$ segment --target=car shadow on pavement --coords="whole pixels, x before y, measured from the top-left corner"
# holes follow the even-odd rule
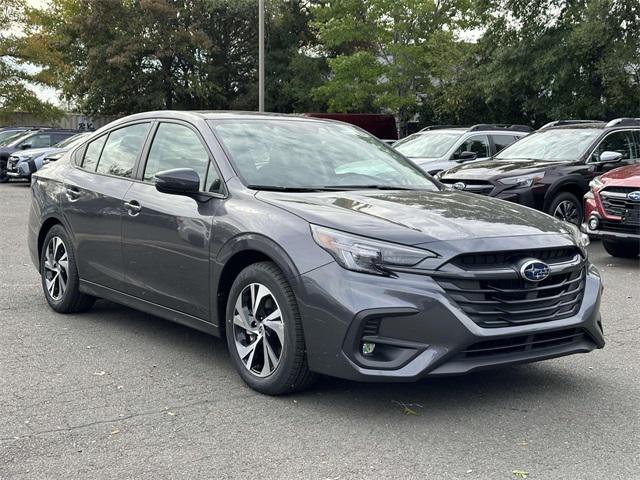
[[[586,373],[582,375],[564,367],[565,358],[541,363],[492,369],[461,376],[430,378],[411,383],[362,383],[320,376],[319,381],[308,390],[291,395],[274,398],[265,397],[245,387],[247,396],[278,403],[295,403],[310,409],[320,411],[331,409],[332,415],[341,413],[364,418],[369,415],[416,416],[432,415],[436,412],[443,414],[461,414],[488,409],[527,414],[529,406],[547,402],[550,397],[560,399],[583,398],[596,387],[593,378]],[[145,348],[157,354],[159,360],[168,356],[175,362],[184,360],[184,365],[174,364],[174,368],[182,368],[186,374],[192,369],[210,369],[212,382],[219,376],[235,378],[241,389],[244,383],[236,374],[229,358],[225,341],[174,323],[106,301],[99,301],[92,311],[82,315],[82,322],[93,322],[103,330],[107,329],[110,336],[122,337],[122,343],[130,343],[129,348]]]

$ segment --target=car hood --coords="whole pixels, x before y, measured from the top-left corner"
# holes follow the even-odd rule
[[[487,179],[498,178],[508,176],[515,176],[538,172],[563,163],[564,162],[554,162],[534,160],[504,160],[490,159],[457,166],[449,169],[443,178],[468,179]]]
[[[608,185],[636,187],[640,187],[640,164],[636,164],[617,168],[608,172],[600,177],[601,180],[604,185]]]
[[[19,150],[15,151],[11,154],[12,156],[33,158],[37,157],[41,155],[57,149],[50,147],[46,147],[42,148],[36,148],[23,150]]]
[[[568,233],[563,223],[547,215],[513,203],[464,192],[440,191],[433,192],[419,191],[399,191],[359,190],[361,191],[305,193],[258,192],[256,198],[267,203],[280,207],[312,223],[360,235],[411,245],[439,241],[512,236]]]

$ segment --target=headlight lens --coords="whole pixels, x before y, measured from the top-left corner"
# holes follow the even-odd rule
[[[544,175],[544,172],[539,172],[537,173],[512,177],[503,178],[498,180],[501,183],[510,187],[521,186],[527,187],[538,181],[542,179]]]
[[[604,184],[602,182],[599,175],[590,181],[589,186],[592,191],[596,191],[600,189]]]
[[[408,267],[416,265],[426,258],[432,258],[438,255],[427,250],[378,241],[311,224],[312,235],[317,244],[331,254],[339,265],[349,270],[380,275],[386,275],[392,267]]]
[[[586,258],[587,254],[586,247],[588,247],[590,243],[589,236],[581,231],[577,226],[570,223],[565,223],[565,226],[575,243],[580,248]]]

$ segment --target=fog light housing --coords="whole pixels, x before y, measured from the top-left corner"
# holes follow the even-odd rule
[[[591,217],[588,222],[588,226],[590,230],[597,230],[598,226],[599,226],[599,222],[598,218],[594,217]]]
[[[369,356],[373,355],[375,348],[375,344],[373,343],[367,342],[363,342],[362,345],[362,354],[366,356]]]

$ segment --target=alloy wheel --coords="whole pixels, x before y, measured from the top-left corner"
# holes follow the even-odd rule
[[[270,375],[277,369],[283,354],[285,333],[282,312],[273,294],[265,285],[258,283],[251,283],[243,289],[236,300],[233,316],[233,325],[236,350],[242,363],[248,371],[259,377],[266,377]]]
[[[578,210],[576,206],[572,201],[568,200],[562,200],[556,207],[554,211],[553,216],[559,219],[576,225],[580,222]]]
[[[45,251],[44,272],[46,287],[49,295],[55,302],[62,298],[67,287],[68,279],[68,255],[66,247],[64,243],[60,237],[55,236],[50,239]]]

